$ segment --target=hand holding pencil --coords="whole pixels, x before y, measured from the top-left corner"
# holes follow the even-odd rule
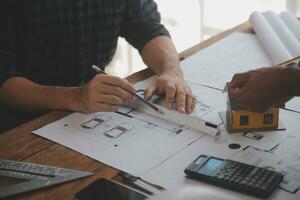
[[[78,100],[77,105],[78,111],[88,113],[103,111],[107,112],[112,111],[117,111],[125,102],[133,100],[134,98],[131,93],[135,93],[134,87],[127,80],[117,77],[104,74],[98,74],[81,88],[80,94],[78,96]]]
[[[138,95],[134,92],[128,91],[135,99],[136,100],[141,103],[148,107],[149,108],[155,111],[161,113],[159,114],[163,114],[163,112],[159,110],[160,109],[156,107],[156,106],[149,102],[144,99]],[[99,74],[105,74],[106,76],[106,73],[95,65],[90,66]]]

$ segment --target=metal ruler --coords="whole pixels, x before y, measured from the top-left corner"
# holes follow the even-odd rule
[[[16,179],[25,180],[24,181],[6,186],[0,188],[0,198],[2,198],[30,191],[37,189],[46,187],[73,180],[81,178],[88,176],[93,175],[93,173],[75,170],[71,170],[62,168],[48,166],[29,163],[0,159],[0,177],[4,177]]]

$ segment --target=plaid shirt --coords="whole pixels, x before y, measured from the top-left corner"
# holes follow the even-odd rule
[[[20,76],[25,77],[37,83],[48,85],[56,85],[73,86],[78,85],[91,79],[95,74],[90,68],[91,64],[96,64],[103,69],[111,60],[115,52],[118,38],[119,36],[123,37],[132,45],[140,51],[149,40],[159,35],[169,35],[168,31],[160,24],[160,16],[157,10],[157,7],[153,0],[2,0],[0,8],[0,87],[9,77]]]

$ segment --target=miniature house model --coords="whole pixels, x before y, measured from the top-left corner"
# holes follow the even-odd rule
[[[227,99],[226,121],[228,131],[231,132],[241,132],[250,131],[269,130],[276,129],[278,128],[279,116],[279,107],[273,107],[262,113],[254,112],[241,108],[239,105],[230,98],[230,92],[228,92]]]

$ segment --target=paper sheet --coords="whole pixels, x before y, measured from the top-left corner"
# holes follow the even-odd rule
[[[293,98],[286,103],[285,106],[286,108],[294,111],[300,112],[300,97],[295,97]]]
[[[292,58],[292,56],[288,50],[284,45],[264,16],[261,13],[257,12],[253,12],[250,16],[249,20],[259,40],[263,45],[270,56],[273,62],[273,64],[278,64],[284,61],[288,60]]]
[[[283,44],[288,50],[292,57],[295,57],[300,55],[300,42],[292,32],[289,28],[280,17],[280,16],[271,11],[266,11],[268,12],[263,13],[263,15],[268,22],[271,26],[274,31],[280,40]],[[268,34],[267,32],[264,34]]]
[[[241,152],[231,159],[257,166],[274,170],[281,172],[284,176],[283,180],[279,187],[280,189],[285,190],[283,191],[292,195],[296,194],[300,188],[300,159],[299,150],[300,141],[296,138],[291,137],[281,144],[272,152],[267,152],[255,149],[251,147]]]
[[[236,134],[230,135],[225,131],[224,126],[220,125],[221,134],[217,137],[209,136],[180,125],[161,120],[128,108],[121,108],[118,113],[95,113],[87,115],[79,113],[75,113],[35,131],[34,133],[54,141],[116,168],[130,173],[167,188],[167,189],[190,184],[198,186],[204,185],[215,189],[234,194],[242,199],[257,199],[252,197],[188,179],[186,179],[183,170],[200,154],[206,154],[224,158],[238,158],[238,155],[243,155],[247,149],[253,149],[263,152],[275,153],[286,156],[283,159],[293,163],[292,168],[298,169],[298,158],[292,155],[298,151],[289,154],[291,143],[286,142],[290,138],[299,138],[299,128],[300,114],[281,110],[280,117],[287,129],[285,132]],[[198,110],[197,115],[208,120],[220,120],[218,111],[225,110],[226,98],[220,91],[227,82],[231,80],[233,74],[263,66],[269,66],[273,63],[262,45],[253,34],[235,33],[203,50],[182,62],[184,75],[198,101],[206,105],[207,110]],[[300,195],[299,191],[293,194],[283,190],[277,190],[271,198],[276,200],[287,199],[297,199]],[[134,85],[139,89],[144,89],[152,79]],[[291,183],[285,186],[292,191]],[[219,88],[220,90],[216,90],[209,87]],[[207,88],[201,84],[209,85]]]
[[[234,134],[226,136],[224,132],[218,137],[213,137],[206,135],[200,139],[185,148],[174,156],[164,162],[143,176],[142,178],[146,180],[162,186],[168,189],[172,189],[188,185],[195,185],[200,187],[207,184],[201,182],[190,180],[185,177],[184,170],[189,164],[201,154],[205,154],[220,157],[226,159],[232,159],[251,164],[268,163],[275,167],[278,163],[272,163],[267,160],[270,157],[275,158],[279,161],[287,161],[291,164],[288,166],[294,169],[288,172],[296,178],[287,177],[286,178],[290,183],[281,186],[294,191],[298,186],[298,182],[300,179],[297,178],[300,174],[298,171],[299,159],[299,143],[300,135],[296,133],[296,129],[298,129],[298,124],[300,119],[300,115],[297,113],[281,110],[283,123],[288,125],[287,131],[279,131],[276,133],[259,133],[263,135],[261,136],[273,138],[271,140],[265,139],[262,141],[257,140],[257,136],[252,142],[245,137],[239,134]],[[277,200],[287,199],[288,200],[296,200],[299,195],[300,191],[293,193],[281,189],[277,189],[270,199]],[[244,199],[258,199],[253,197],[247,196],[236,192],[235,196]],[[238,148],[230,148],[230,143],[236,143],[241,146]],[[255,151],[251,154],[251,157],[247,156],[250,149]],[[221,188],[216,188],[219,190],[224,190]],[[226,192],[233,193],[227,190]]]
[[[35,131],[33,133],[54,141],[99,161],[137,176],[141,175],[150,170],[150,169],[174,154],[183,148],[187,145],[200,138],[203,134],[185,129],[179,133],[175,133],[169,130],[160,127],[156,125],[115,113],[100,113],[88,114],[74,113],[64,118]]]
[[[251,34],[236,32],[208,47],[202,50],[182,61],[181,64],[185,79],[191,82],[205,85],[223,90],[225,84],[230,81],[235,73],[244,72],[265,66],[265,67],[274,65],[264,48],[255,35]]]
[[[279,15],[271,11],[264,12],[262,14],[256,11],[251,14],[249,20],[256,34],[260,41],[263,45],[270,56],[274,64],[279,64],[287,60],[291,59],[300,55],[300,42],[299,38],[300,24],[298,20],[291,13],[287,12],[283,12]]]
[[[297,19],[291,12],[287,11],[283,12],[279,14],[280,17],[289,28],[290,30],[299,41],[300,41],[300,24],[298,19],[297,21]]]
[[[160,119],[181,125],[184,125],[197,131],[199,131],[215,136],[219,132],[218,127],[222,122],[222,121],[218,115],[218,111],[212,106],[205,103],[205,102],[209,102],[209,99],[198,98],[197,94],[194,94],[197,100],[196,106],[194,111],[189,115],[180,113],[175,110],[170,110],[165,107],[165,103],[163,98],[159,98],[153,101],[159,109],[164,113],[163,115],[150,109],[142,105],[135,105],[135,107],[139,108],[140,113],[145,113],[157,119]],[[188,82],[193,92],[198,92],[197,89],[201,91],[199,96],[213,97],[223,100],[223,97],[221,91],[213,90],[209,88],[194,83]],[[135,86],[137,90],[145,90],[149,84],[155,77],[149,79],[141,82],[136,83]],[[209,93],[205,94],[208,91],[214,91]],[[215,128],[210,126],[212,125],[217,126]],[[205,125],[209,122],[211,125]],[[224,101],[221,102],[225,105]]]
[[[122,108],[116,113],[106,112],[101,112],[90,114],[74,113],[62,119],[47,125],[33,132],[34,133],[68,147],[99,161],[137,176],[139,176],[147,172],[157,165],[175,154],[183,148],[204,136],[204,134],[186,127],[182,124],[176,124],[153,117],[129,108]],[[222,123],[218,115],[218,110],[214,111],[215,107],[220,107],[221,101],[220,97],[218,103],[209,105],[203,102],[201,105],[204,109],[197,112],[198,117],[203,117],[209,114],[211,119],[218,123]],[[198,100],[210,99],[214,97],[222,96],[222,92],[199,85],[197,88],[197,93],[206,95],[205,97]],[[134,86],[140,89],[144,89],[151,79],[149,79]]]
[[[174,189],[178,187],[183,186],[188,183],[192,182],[195,184],[202,184],[202,183],[190,180],[185,177],[184,169],[194,160],[201,154],[205,154],[210,155],[219,156],[223,158],[229,158],[240,151],[238,150],[233,150],[228,148],[224,149],[215,145],[214,138],[209,136],[204,139],[202,139],[195,142],[176,154],[177,155],[172,157],[165,162],[162,163],[157,167],[152,170],[148,173],[143,176],[142,178],[153,183],[159,184],[167,189]]]

